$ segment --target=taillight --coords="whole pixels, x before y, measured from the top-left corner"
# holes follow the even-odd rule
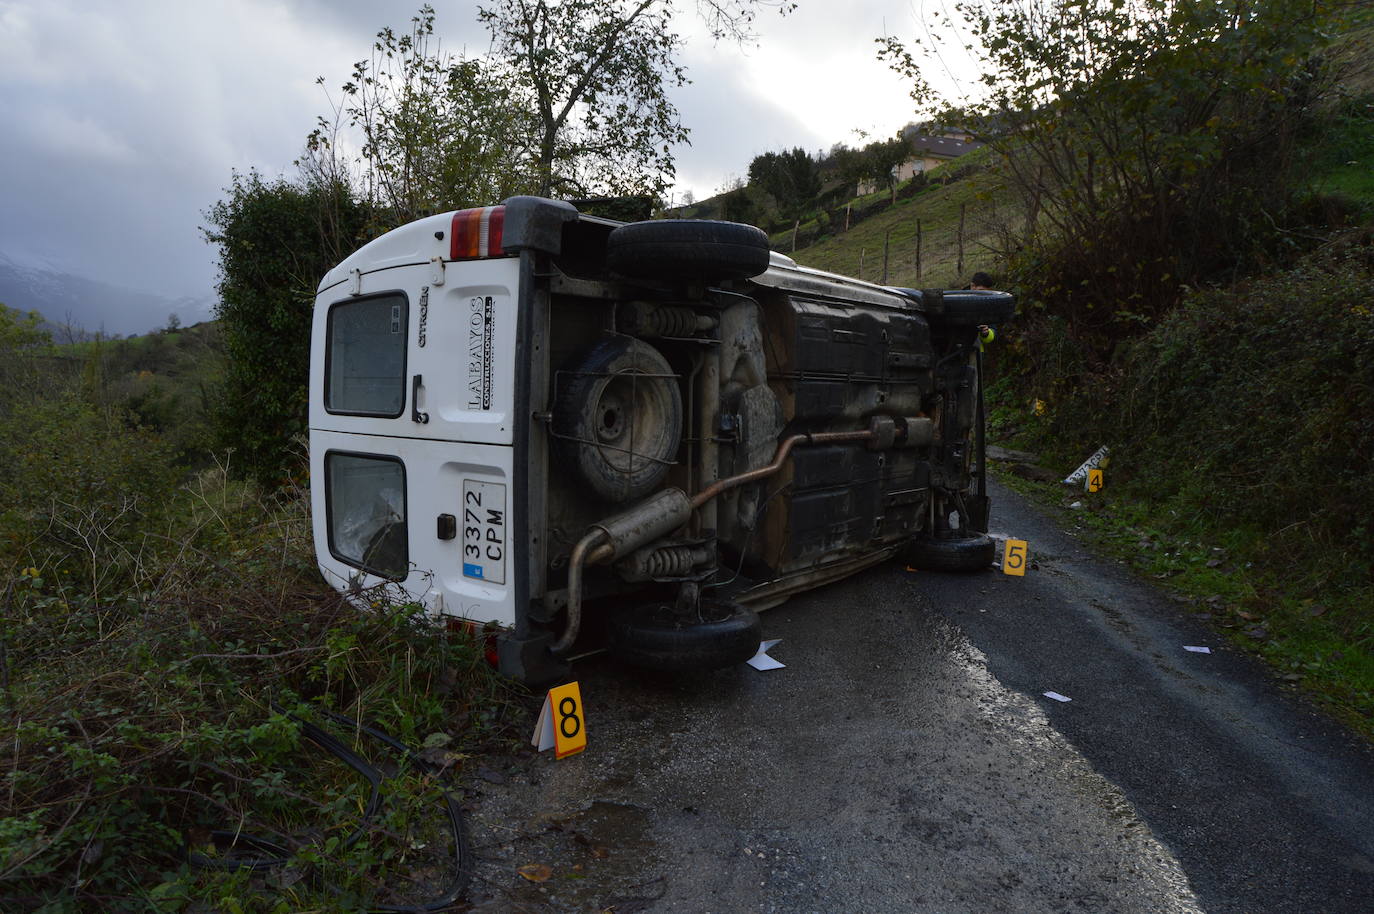
[[[450,260],[465,260],[506,256],[502,246],[505,206],[493,206],[459,211],[453,215],[451,235]]]
[[[496,628],[489,624],[484,625],[473,621],[448,617],[446,621],[446,627],[449,633],[461,634],[477,643],[482,648],[484,657],[489,666],[495,669],[499,669],[499,651],[498,644],[500,632]]]

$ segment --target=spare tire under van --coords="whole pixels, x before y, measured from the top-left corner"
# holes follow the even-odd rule
[[[628,224],[614,229],[607,239],[607,266],[614,273],[634,279],[690,280],[713,281],[748,278],[763,273],[769,266],[770,252],[767,236],[757,227],[731,222],[707,220],[656,220]]]

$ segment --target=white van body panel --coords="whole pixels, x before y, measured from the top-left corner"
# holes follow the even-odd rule
[[[424,218],[386,233],[356,251],[326,274],[317,290],[322,293],[333,286],[348,282],[355,268],[364,274],[413,264],[427,264],[435,258],[448,259],[450,246],[446,238],[451,229],[452,213]]]
[[[337,558],[330,546],[328,524],[316,524],[314,538],[319,567],[325,578],[339,590],[364,590],[381,585],[398,600],[422,602],[434,615],[450,615],[481,623],[493,622],[512,627],[515,621],[513,576],[523,568],[523,550],[506,535],[493,540],[488,510],[496,510],[509,525],[513,449],[506,446],[377,437],[315,429],[310,432],[312,513],[326,518],[326,459],[329,454],[395,457],[404,464],[406,496],[405,514],[409,532],[409,574],[399,582],[361,571]],[[456,536],[443,541],[436,536],[436,522],[441,513],[455,516]],[[483,577],[474,577],[470,552],[475,546],[481,554]],[[499,568],[495,567],[488,554],[494,545],[500,547]],[[499,492],[503,501],[497,506],[490,499]],[[473,493],[484,501],[472,504]]]

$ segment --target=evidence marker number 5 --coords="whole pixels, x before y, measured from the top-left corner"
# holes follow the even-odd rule
[[[491,583],[504,584],[505,559],[507,551],[505,513],[505,485],[465,479],[463,483],[462,516],[462,564],[464,576]]]

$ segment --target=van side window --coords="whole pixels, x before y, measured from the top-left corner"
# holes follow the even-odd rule
[[[403,293],[395,292],[372,297],[346,300],[330,307],[327,324],[325,406],[328,412],[393,418],[400,416],[404,410],[408,306]]]

